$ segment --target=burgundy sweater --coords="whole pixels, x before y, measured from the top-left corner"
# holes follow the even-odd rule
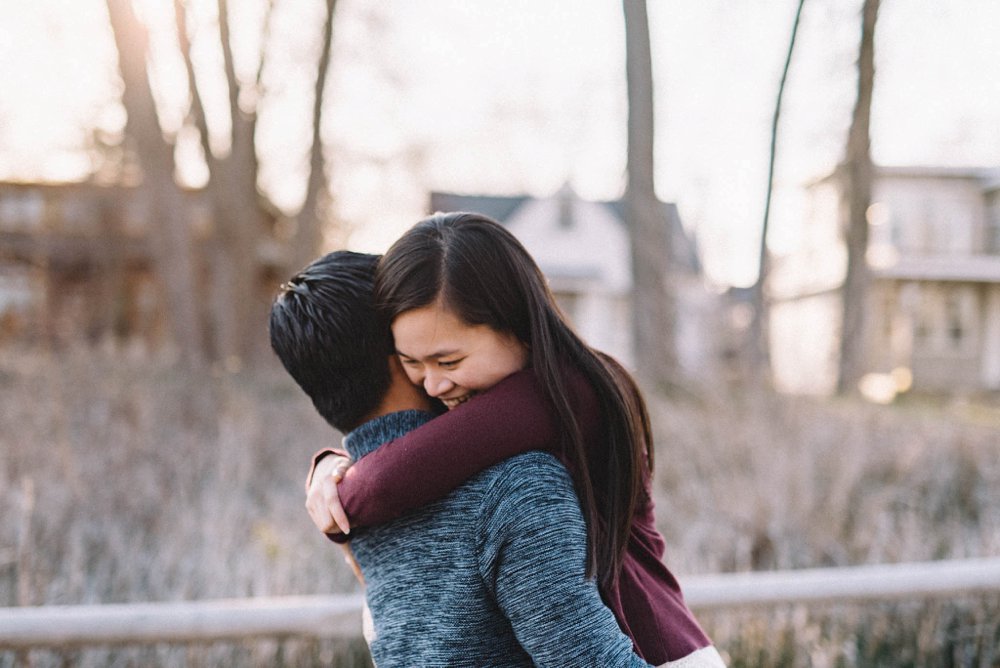
[[[383,446],[355,463],[337,488],[341,501],[353,527],[381,524],[448,494],[472,476],[514,455],[533,450],[548,450],[561,457],[555,412],[530,369],[512,375],[489,390],[419,428]],[[634,517],[621,572],[616,585],[600,591],[625,633],[634,641],[637,653],[653,665],[675,660],[712,644],[684,602],[679,584],[662,561],[666,544],[655,527],[650,474],[646,471],[644,500]],[[575,374],[571,381],[574,409],[598,466],[603,459],[597,397],[583,377]],[[336,450],[323,450],[315,456],[313,466],[320,458]],[[574,478],[579,473],[568,467]],[[338,542],[344,537],[331,535]]]

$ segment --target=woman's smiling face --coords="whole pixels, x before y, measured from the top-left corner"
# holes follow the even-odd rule
[[[396,351],[411,382],[423,386],[428,395],[441,400],[449,410],[463,403],[476,393],[487,390],[501,380],[526,366],[528,358],[527,349],[514,335],[499,332],[485,325],[469,325],[436,301],[431,305],[404,312],[393,320],[392,329]]]

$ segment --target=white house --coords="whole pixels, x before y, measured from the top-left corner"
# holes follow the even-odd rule
[[[867,324],[867,364],[873,381],[892,379],[893,391],[909,389],[936,392],[1000,390],[1000,169],[921,167],[877,167],[869,216],[870,234],[867,258],[872,277]],[[777,300],[772,319],[775,370],[780,383],[789,390],[826,391],[833,386],[840,315],[839,291],[846,267],[846,251],[839,233],[840,203],[835,179],[825,178],[811,187],[811,210],[804,223],[805,241],[798,252],[780,261],[771,288]]]
[[[631,306],[632,274],[630,246],[621,201],[597,202],[583,200],[565,185],[559,192],[547,198],[475,196],[446,193],[431,193],[430,211],[473,211],[485,214],[504,224],[524,245],[543,271],[555,296],[580,335],[592,346],[609,353],[631,368],[634,360]],[[675,204],[663,203],[663,220],[673,235],[673,272],[678,282],[678,357],[683,369],[692,374],[702,372],[714,355],[707,321],[713,312],[714,298],[705,288],[696,246],[682,226]]]

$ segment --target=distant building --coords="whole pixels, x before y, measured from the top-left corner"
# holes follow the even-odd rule
[[[163,340],[166,329],[163,291],[154,274],[148,207],[140,188],[87,182],[63,183],[0,182],[0,338],[46,335],[61,339],[84,337],[97,338],[108,334],[137,338],[155,344]],[[185,190],[192,236],[196,244],[207,245],[213,234],[211,203],[203,191]],[[260,250],[266,265],[277,267],[279,262],[267,260],[268,241]]]
[[[450,193],[431,193],[430,211],[472,211],[485,214],[504,224],[525,246],[545,274],[561,308],[587,343],[610,354],[631,368],[634,359],[631,306],[632,272],[629,239],[624,220],[624,206],[621,201],[597,202],[583,200],[566,185],[557,194],[546,198],[455,195]],[[663,224],[669,226],[673,237],[673,269],[678,295],[678,356],[682,368],[691,375],[702,373],[715,357],[710,321],[714,314],[714,298],[705,287],[696,244],[683,228],[675,204],[662,203]]]
[[[909,167],[877,167],[869,215],[870,235],[867,257],[873,278],[868,304],[867,365],[874,381],[893,382],[896,388],[935,392],[1000,391],[1000,169]],[[830,391],[835,380],[840,312],[840,293],[846,265],[846,250],[839,234],[840,202],[836,180],[828,177],[811,186],[811,211],[804,225],[805,237],[800,251],[778,262],[771,287],[778,302],[773,310],[772,331],[776,375],[788,390]]]

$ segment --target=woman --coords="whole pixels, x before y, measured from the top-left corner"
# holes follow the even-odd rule
[[[449,413],[385,447],[353,468],[340,484],[339,495],[354,524],[379,523],[443,495],[474,474],[516,453],[543,448],[553,449],[572,474],[588,530],[588,574],[596,577],[604,599],[644,660],[656,665],[683,659],[683,666],[722,666],[721,659],[683,601],[678,583],[662,563],[664,544],[654,525],[650,487],[654,456],[646,407],[633,380],[617,362],[585,345],[563,319],[537,265],[513,235],[497,223],[476,213],[438,214],[417,224],[392,246],[380,262],[376,282],[376,302],[392,328],[395,348],[410,379],[448,407]],[[485,332],[509,338],[511,349],[528,350],[520,361],[504,358],[503,351],[477,349],[475,338]],[[527,370],[503,377],[526,364]]]

